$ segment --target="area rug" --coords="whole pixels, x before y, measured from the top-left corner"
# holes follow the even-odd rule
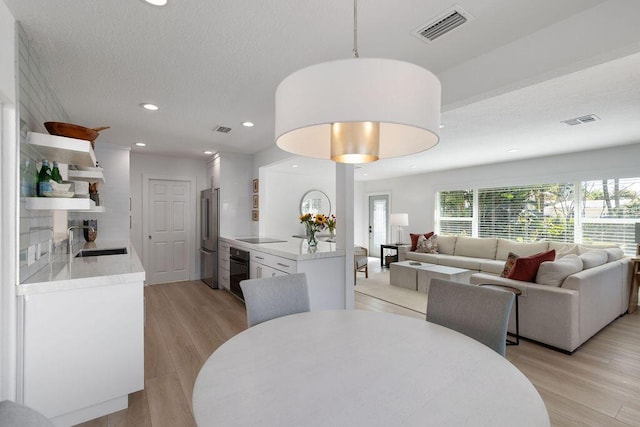
[[[370,273],[368,279],[359,276],[356,281],[355,291],[420,313],[426,314],[427,298],[426,294],[411,290],[390,285],[389,282],[389,270],[376,273]]]

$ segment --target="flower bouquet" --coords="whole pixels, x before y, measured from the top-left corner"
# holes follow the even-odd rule
[[[299,217],[300,223],[304,224],[306,231],[308,243],[311,248],[317,246],[316,233],[324,229],[327,225],[327,217],[322,214],[313,215],[309,213],[305,213]]]

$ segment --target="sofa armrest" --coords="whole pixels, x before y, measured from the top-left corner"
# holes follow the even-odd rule
[[[582,343],[579,328],[580,311],[579,300],[580,296],[578,291],[503,278],[496,275],[481,273],[471,275],[470,284],[482,284],[486,283],[510,286],[521,290],[522,294],[519,298],[520,330],[521,336],[553,346],[566,351],[573,351]],[[509,330],[514,333],[515,320],[512,312]]]

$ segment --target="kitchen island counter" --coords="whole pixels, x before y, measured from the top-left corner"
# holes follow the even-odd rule
[[[250,250],[254,250],[292,260],[297,261],[303,261],[326,258],[345,257],[345,251],[341,249],[336,249],[336,243],[323,241],[318,241],[318,246],[314,249],[309,247],[306,239],[296,238],[282,238],[283,242],[267,243],[261,243],[257,244],[244,242],[239,240],[246,237],[222,237],[220,238],[232,246]]]

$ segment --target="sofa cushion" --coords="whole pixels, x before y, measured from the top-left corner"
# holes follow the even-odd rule
[[[547,251],[549,250],[549,242],[545,241],[527,243],[511,241],[507,239],[499,238],[497,242],[497,247],[495,259],[502,260],[506,260],[510,252],[522,257],[523,256],[528,256]]]
[[[413,252],[406,252],[405,256],[407,260],[412,260],[427,263],[434,264],[438,264],[438,259],[440,255],[436,254],[432,254]]]
[[[583,270],[583,261],[577,254],[570,254],[560,259],[555,261],[545,261],[540,264],[536,277],[536,283],[544,285],[553,286],[560,287],[567,276]]]
[[[423,237],[428,238],[434,235],[434,231],[429,233],[421,234],[416,234],[410,233],[411,246],[410,251],[415,251],[417,247],[418,240],[420,236],[425,236]]]
[[[456,242],[454,254],[457,256],[462,256],[478,258],[495,259],[497,240],[496,238],[478,238],[459,236]]]
[[[549,241],[549,250],[553,249],[556,250],[556,260],[570,254],[579,254],[578,248],[577,244],[562,242],[557,242]]]
[[[615,244],[579,244],[578,247],[578,254],[580,255],[593,250],[599,250],[611,248],[619,248],[619,246]]]
[[[515,265],[516,260],[520,257],[518,255],[512,252],[510,252],[507,257],[506,261],[503,265],[503,269],[500,273],[500,277],[509,277],[509,276]]]
[[[422,235],[418,237],[417,246],[415,252],[421,253],[425,253],[438,254],[438,248],[435,235],[431,235],[428,239],[424,237],[426,236]]]
[[[480,272],[489,273],[493,274],[498,275],[503,271],[505,262],[501,260],[482,260],[480,263]]]
[[[604,264],[608,262],[608,255],[606,251],[602,249],[596,250],[591,250],[584,253],[579,256],[583,262],[583,269],[585,270],[599,266]]]
[[[438,252],[441,254],[454,255],[455,248],[456,244],[457,236],[446,236],[438,235],[436,238],[436,242],[438,246]]]
[[[479,271],[481,262],[485,261],[484,259],[468,257],[463,257],[452,255],[448,255],[438,254],[438,264],[446,266]]]
[[[624,256],[624,252],[621,248],[617,247],[618,248],[609,248],[605,249],[605,252],[607,252],[608,258],[607,262],[611,262],[619,260],[623,258]]]
[[[545,261],[551,261],[555,260],[555,250],[550,251],[544,252],[526,257],[519,257],[516,261],[513,269],[507,277],[514,280],[519,280],[529,282],[534,282],[540,264]]]

